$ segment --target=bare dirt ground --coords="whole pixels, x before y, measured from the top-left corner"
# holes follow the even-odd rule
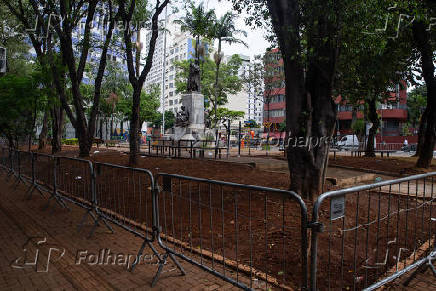
[[[185,159],[176,159],[153,157],[139,157],[138,168],[144,168],[149,170],[156,174],[160,172],[172,174],[177,174],[238,183],[244,184],[248,184],[285,189],[289,188],[289,174],[268,172],[257,169],[244,164],[230,164],[224,161]],[[92,148],[92,154],[89,159],[96,162],[109,163],[126,166],[128,165],[128,155],[118,151],[112,150]],[[58,156],[78,157],[77,147],[72,147],[64,146],[63,151]],[[48,149],[45,153],[51,153]]]

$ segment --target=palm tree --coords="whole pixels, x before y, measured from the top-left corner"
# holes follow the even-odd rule
[[[206,11],[203,5],[203,2],[196,7],[191,1],[189,10],[187,10],[186,15],[180,19],[174,21],[174,23],[181,25],[181,30],[184,32],[188,31],[196,40],[195,53],[195,61],[198,66],[200,63],[200,38],[205,37],[209,37],[211,33],[212,25],[215,21],[216,17],[213,10]]]
[[[215,115],[216,139],[216,143],[218,143],[218,130],[217,125],[218,121],[216,117],[217,117],[217,109],[219,93],[219,77],[220,65],[223,57],[222,48],[222,41],[231,44],[242,44],[246,47],[248,47],[246,43],[242,40],[237,38],[236,35],[243,34],[246,38],[247,34],[245,31],[236,29],[235,20],[237,19],[237,15],[230,12],[228,12],[219,19],[214,23],[211,33],[210,37],[218,40],[218,51],[214,54],[214,58],[216,65],[215,80],[214,89],[215,87],[215,92],[214,109]]]

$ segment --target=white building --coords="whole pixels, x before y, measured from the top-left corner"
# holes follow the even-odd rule
[[[242,120],[243,122],[253,120],[258,124],[262,124],[263,120],[263,104],[262,99],[255,96],[253,89],[248,87],[249,86],[244,85],[242,89],[239,93],[232,95],[228,95],[228,103],[222,107],[224,107],[230,110],[237,111],[244,111],[245,114]],[[250,57],[243,55],[238,55],[242,60],[242,64],[239,71],[239,74],[242,78],[248,74],[250,63]],[[227,56],[224,58],[224,62],[228,61],[231,56]],[[240,121],[234,121],[234,126]]]
[[[195,39],[187,32],[182,32],[180,26],[173,21],[177,19],[176,15],[169,15],[166,21],[166,32],[160,32],[157,41],[153,60],[153,64],[145,83],[145,88],[155,84],[159,85],[161,89],[161,105],[158,111],[172,111],[176,114],[181,109],[181,96],[176,91],[176,78],[177,70],[173,63],[176,61],[189,60],[195,58]],[[151,36],[151,31],[144,31],[145,39],[145,46],[144,53],[147,53],[149,49],[149,43]]]

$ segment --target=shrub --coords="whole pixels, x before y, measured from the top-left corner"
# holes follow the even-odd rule
[[[62,139],[62,144],[67,145],[78,145],[79,143],[77,138],[72,138],[70,139]]]

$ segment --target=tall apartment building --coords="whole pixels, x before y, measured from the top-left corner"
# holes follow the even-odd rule
[[[264,92],[264,101],[268,99],[269,102],[264,102],[263,107],[264,111],[264,121],[268,123],[270,127],[271,136],[279,135],[278,131],[279,127],[279,124],[285,121],[286,113],[285,90],[285,86],[284,82],[279,79],[281,78],[275,78],[267,75],[264,81],[267,86],[271,88],[270,92]],[[265,53],[265,58],[267,61],[267,66],[272,66],[267,70],[275,74],[281,70],[283,70],[283,60],[279,49],[273,49]]]
[[[152,67],[145,83],[145,88],[154,85],[159,85],[161,90],[161,105],[158,111],[172,111],[176,114],[181,108],[181,94],[176,93],[176,79],[177,69],[173,63],[177,61],[188,60],[195,58],[195,39],[187,32],[182,32],[180,26],[173,21],[178,18],[174,15],[169,15],[166,20],[166,34],[164,31],[160,32],[156,45]],[[144,53],[149,52],[149,41],[151,37],[151,31],[145,31],[145,48]],[[206,44],[206,51],[208,51],[208,47]]]

